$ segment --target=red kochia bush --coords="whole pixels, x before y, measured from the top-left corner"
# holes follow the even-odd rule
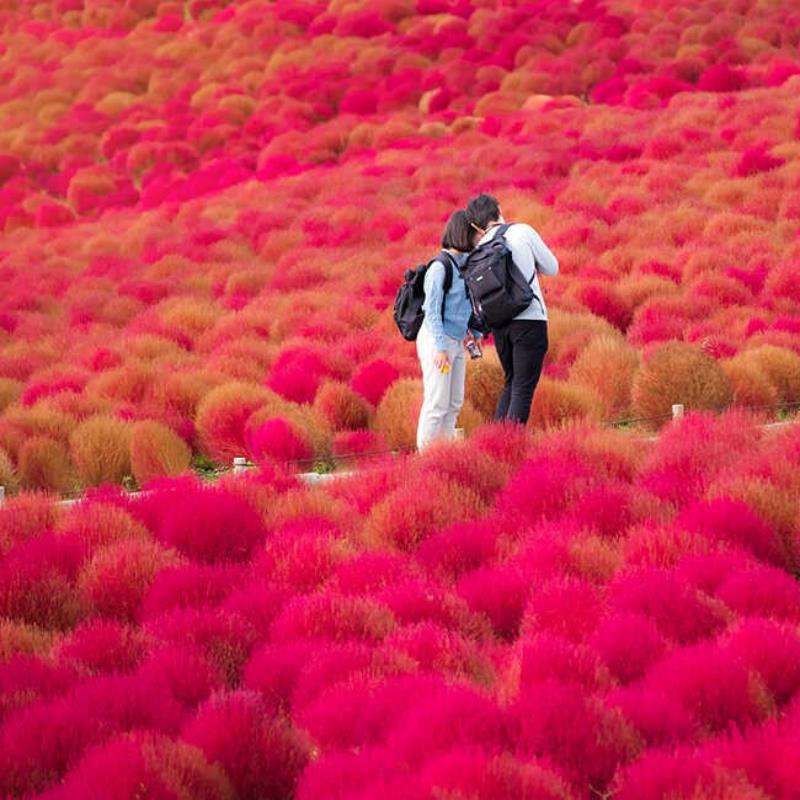
[[[284,642],[307,637],[321,637],[335,640],[358,639],[377,641],[383,638],[393,627],[394,619],[390,609],[368,598],[348,597],[325,592],[321,592],[314,595],[296,597],[290,601],[274,621],[271,628],[271,639],[276,642]]]
[[[241,585],[244,575],[243,569],[239,565],[197,564],[192,563],[163,569],[158,573],[150,587],[143,603],[143,618],[149,619],[176,608],[199,607],[215,607]]]
[[[311,638],[277,644],[269,643],[256,649],[251,655],[243,670],[242,679],[243,687],[259,693],[268,707],[275,710],[289,708],[294,690],[304,666],[308,664],[317,652],[329,648],[329,642],[319,639]]]
[[[269,387],[284,398],[299,403],[309,403],[313,402],[323,378],[333,376],[321,357],[312,351],[295,349],[283,352],[278,358],[272,368],[267,383]]]
[[[763,565],[754,565],[731,574],[721,585],[717,591],[717,596],[733,610],[741,614],[749,614],[762,615],[794,622],[800,621],[800,583],[791,575],[781,570]]]
[[[240,691],[234,693],[219,695],[202,706],[195,717],[183,729],[182,736],[187,742],[200,748],[209,762],[221,765],[234,787],[237,797],[243,800],[280,800],[293,794],[298,779],[309,758],[309,748],[298,732],[284,719],[270,716],[258,696],[252,692]]]
[[[684,509],[675,521],[676,526],[708,537],[713,541],[721,541],[751,551],[757,558],[779,566],[789,568],[789,560],[779,536],[742,501],[728,498],[719,498],[693,504]]]
[[[735,177],[745,177],[775,169],[781,166],[785,163],[784,159],[770,154],[766,145],[758,145],[749,148],[742,154],[741,158],[734,171]]]
[[[344,594],[353,595],[372,594],[393,584],[420,577],[420,569],[414,562],[402,554],[388,551],[364,551],[338,565],[331,584]]]
[[[176,609],[147,623],[146,630],[155,638],[169,644],[190,643],[201,651],[207,659],[227,681],[230,686],[238,682],[241,669],[257,637],[256,632],[250,624],[238,614],[221,609]]]
[[[427,480],[419,479],[410,482],[394,491],[373,507],[366,522],[365,535],[369,541],[378,544],[386,544],[406,550],[413,550],[432,530],[460,520],[479,517],[485,509],[485,502],[476,492],[454,481],[434,476]],[[457,498],[458,502],[454,503],[452,498]]]
[[[400,375],[399,371],[390,363],[382,359],[377,359],[361,366],[354,374],[351,380],[351,388],[374,406],[377,406],[388,388]]]
[[[616,678],[625,683],[635,680],[645,674],[648,668],[662,656],[666,646],[664,638],[653,620],[641,614],[631,613],[617,613],[602,619],[591,637],[590,643]]]
[[[573,795],[561,778],[548,768],[528,759],[519,760],[508,754],[497,755],[486,749],[473,745],[456,746],[427,762],[412,785],[418,786],[420,792],[450,797],[473,796],[498,800],[571,800]]]
[[[72,687],[79,679],[79,674],[72,666],[54,665],[47,661],[32,656],[17,654],[0,664],[0,724],[12,713],[34,703],[40,699],[58,696]]]
[[[517,636],[528,596],[533,587],[530,577],[514,566],[501,565],[497,567],[483,567],[463,576],[458,583],[458,592],[465,599],[472,610],[485,614],[490,620],[497,635],[510,639]]]
[[[60,642],[55,649],[55,657],[60,663],[71,664],[94,673],[130,671],[137,667],[146,655],[149,643],[146,636],[139,630],[114,621],[92,620],[73,630],[70,635]]]
[[[447,527],[425,540],[417,550],[417,560],[432,572],[455,578],[491,563],[498,551],[498,538],[501,528],[497,523],[487,520],[456,524]]]
[[[688,643],[710,636],[723,628],[728,620],[728,610],[692,586],[673,571],[651,568],[644,568],[621,573],[612,584],[609,591],[609,603],[615,609],[623,612],[644,614],[655,622],[662,633],[680,643]]]
[[[254,459],[258,463],[270,460],[281,462],[301,462],[301,465],[309,466],[313,456],[313,447],[303,431],[290,421],[279,417],[275,417],[267,420],[260,424],[248,438],[249,449]]]
[[[646,679],[647,686],[676,699],[688,709],[699,724],[713,731],[722,731],[732,725],[744,726],[761,721],[770,713],[770,701],[763,685],[756,681],[743,662],[732,657],[733,653],[712,642],[705,642],[674,650],[652,668]]]
[[[323,747],[348,749],[356,747],[360,748],[383,741],[392,728],[398,725],[411,706],[410,699],[415,703],[422,703],[441,694],[446,684],[441,676],[419,674],[404,675],[400,674],[388,677],[374,678],[364,675],[355,675],[323,691],[315,702],[303,709],[296,716],[300,725],[308,729],[315,741]]]
[[[596,588],[590,582],[569,578],[554,578],[539,585],[531,592],[523,617],[523,630],[526,634],[536,632],[548,632],[560,635],[576,641],[582,640],[595,626],[602,610],[603,600]]]
[[[450,588],[422,580],[412,580],[385,587],[376,598],[390,609],[399,624],[410,624],[427,621],[431,621],[470,637],[480,639],[489,636],[488,625],[482,616],[470,610],[466,602]]]
[[[196,487],[171,494],[165,492],[162,496],[163,510],[157,535],[162,542],[179,550],[191,558],[205,562],[230,561],[243,561],[249,558],[253,550],[264,538],[265,530],[261,519],[253,508],[237,497],[221,489]]]
[[[521,642],[519,656],[519,681],[521,689],[549,680],[563,680],[579,684],[588,691],[596,691],[610,685],[610,676],[595,651],[585,645],[577,644],[563,637],[545,633],[524,638]]]
[[[131,539],[110,544],[98,550],[82,570],[79,579],[79,586],[83,602],[96,614],[132,621],[137,618],[142,601],[154,577],[160,569],[173,565],[178,561],[177,554],[152,541],[147,540]]]
[[[777,703],[782,705],[790,700],[800,688],[800,635],[796,628],[759,617],[752,617],[745,620],[728,634],[723,641],[723,647],[730,655],[732,660],[741,662],[749,669],[753,669],[758,673]]]
[[[570,501],[584,491],[592,482],[591,472],[574,458],[537,456],[525,463],[499,496],[496,502],[497,509],[518,519],[532,522],[560,515],[568,506]]]
[[[297,790],[297,800],[316,800],[322,797],[332,800],[353,800],[353,798],[388,797],[388,785],[394,781],[397,768],[396,762],[385,747],[364,747],[357,751],[343,750],[329,750],[322,753],[319,758],[310,761],[301,778]]]
[[[199,800],[233,800],[234,792],[229,780],[219,765],[210,765],[198,749],[185,743],[149,733],[136,733],[120,737],[101,747],[90,750],[65,779],[63,784],[45,795],[50,800],[78,800],[91,797],[102,797],[106,800],[125,800],[137,796],[144,796],[166,800],[173,797],[190,796]]]
[[[368,668],[373,660],[373,649],[370,644],[359,642],[350,642],[332,643],[319,641],[314,649],[309,651],[307,659],[299,666],[298,673],[291,700],[293,709],[300,709],[315,701],[319,694],[328,687]]]
[[[581,685],[562,681],[549,680],[532,686],[524,690],[512,709],[512,715],[518,730],[516,741],[517,750],[520,755],[546,757],[562,768],[576,782],[600,790],[608,784],[617,769],[635,756],[640,746],[637,736],[618,710],[605,706],[597,699],[584,697]]]
[[[455,684],[446,687],[431,697],[412,700],[408,710],[396,724],[387,739],[388,748],[400,760],[414,767],[431,756],[445,752],[453,746],[474,745],[485,747],[488,751],[501,752],[509,747],[508,730],[504,713],[493,699],[472,687]]]
[[[135,675],[97,678],[77,686],[64,696],[49,702],[40,702],[11,717],[0,730],[0,790],[11,795],[22,795],[38,792],[61,777],[78,760],[88,747],[101,743],[117,733],[136,728],[149,729],[166,733],[176,733],[183,712],[166,685],[162,683],[145,682]]]
[[[39,536],[20,544],[0,562],[0,616],[34,624],[47,629],[63,629],[71,627],[87,612],[75,585],[78,573],[87,555],[85,545],[74,536],[58,536],[51,533]]]

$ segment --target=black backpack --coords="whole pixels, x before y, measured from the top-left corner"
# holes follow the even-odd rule
[[[453,265],[451,257],[444,250],[433,261],[418,266],[414,269],[407,270],[404,275],[404,282],[397,291],[394,306],[394,319],[403,337],[409,341],[415,341],[425,316],[423,306],[425,298],[424,289],[424,282],[425,276],[430,266],[437,261],[443,265],[445,270],[444,291],[442,306],[443,316],[447,293],[451,289],[453,280]]]
[[[462,274],[473,303],[475,313],[483,324],[484,328],[497,328],[506,325],[533,302],[535,294],[530,282],[525,280],[524,276],[514,262],[504,236],[510,225],[505,224],[500,226],[493,238],[475,248],[470,254],[462,270]]]

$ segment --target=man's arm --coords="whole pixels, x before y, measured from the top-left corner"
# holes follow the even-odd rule
[[[525,223],[516,223],[508,232],[513,235],[513,240],[520,252],[519,254],[529,266],[532,260],[534,270],[545,275],[552,276],[557,275],[559,270],[559,264],[557,259],[538,233],[529,225]]]
[[[559,263],[556,257],[545,243],[541,237],[532,227],[528,226],[529,230],[528,242],[532,252],[536,266],[537,271],[545,275],[554,276],[558,274],[559,270]]]

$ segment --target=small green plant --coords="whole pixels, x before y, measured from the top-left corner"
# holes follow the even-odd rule
[[[203,480],[211,480],[215,478],[218,470],[217,465],[203,454],[199,453],[193,457],[191,465],[192,470],[198,474]]]
[[[312,471],[317,474],[329,474],[335,471],[336,465],[332,457],[316,460],[312,468]]]

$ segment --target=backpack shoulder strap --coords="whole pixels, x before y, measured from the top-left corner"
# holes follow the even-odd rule
[[[496,236],[505,237],[506,233],[513,223],[504,223],[498,227]]]
[[[452,255],[446,251],[444,249],[435,260],[442,264],[445,270],[444,290],[445,296],[452,287],[453,280],[454,260]]]
[[[443,267],[445,272],[443,288],[442,311],[442,317],[444,317],[445,306],[448,293],[452,287],[453,279],[454,259],[447,251],[443,250],[429,263],[439,262]]]

